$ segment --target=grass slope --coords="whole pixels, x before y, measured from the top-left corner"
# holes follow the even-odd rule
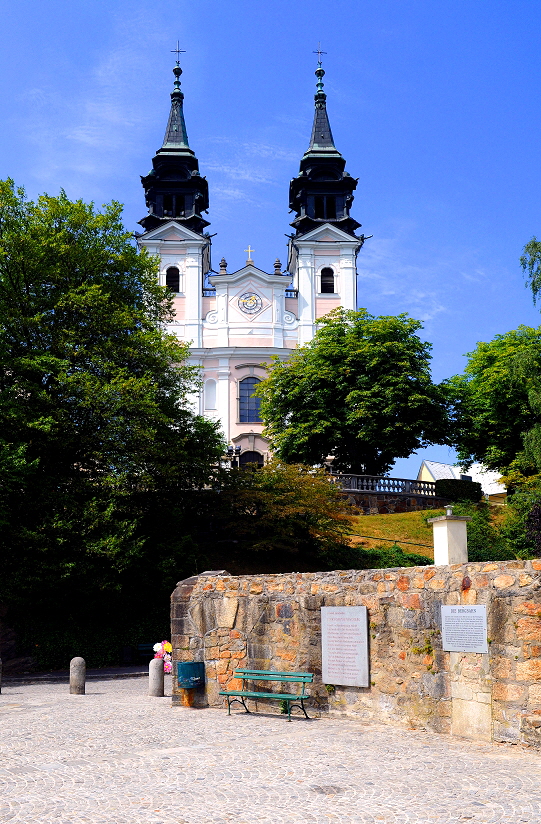
[[[412,553],[424,556],[433,560],[433,533],[432,526],[425,523],[425,518],[444,514],[444,509],[439,510],[381,515],[357,516],[352,518],[354,533],[351,539],[353,545],[366,549],[384,546],[391,547],[394,540],[405,553]]]

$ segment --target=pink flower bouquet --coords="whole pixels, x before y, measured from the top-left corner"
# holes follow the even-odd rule
[[[163,658],[164,672],[167,673],[172,673],[172,646],[170,642],[165,640],[157,643],[152,647],[155,653],[154,658]]]

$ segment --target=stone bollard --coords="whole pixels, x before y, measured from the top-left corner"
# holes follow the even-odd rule
[[[149,663],[149,684],[148,695],[155,697],[164,697],[164,667],[162,658],[154,658]]]
[[[74,657],[70,662],[70,694],[81,695],[85,695],[86,667],[85,660],[81,657]]]
[[[456,516],[452,514],[453,506],[446,506],[446,515],[433,518],[427,521],[433,525],[434,549],[434,566],[443,565],[462,564],[468,562],[467,532],[467,522],[472,520],[470,516]]]

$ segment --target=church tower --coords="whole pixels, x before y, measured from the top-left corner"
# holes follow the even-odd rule
[[[296,233],[290,238],[288,267],[293,276],[293,284],[298,293],[299,344],[308,343],[316,332],[315,320],[340,305],[347,309],[357,309],[356,282],[356,257],[364,241],[364,235],[358,236],[354,232],[361,226],[350,214],[357,182],[345,169],[346,161],[335,146],[327,111],[323,80],[325,73],[319,60],[316,72],[317,81],[314,119],[309,147],[301,159],[299,173],[290,183],[289,206],[296,216],[291,224]]]
[[[219,422],[229,448],[241,465],[254,461],[262,464],[270,454],[253,388],[266,376],[265,365],[274,356],[286,359],[297,345],[309,342],[316,332],[316,320],[338,306],[356,309],[356,256],[365,238],[354,233],[360,225],[349,215],[356,183],[345,170],[345,160],[335,147],[327,114],[321,62],[316,71],[318,79],[314,122],[309,148],[301,160],[299,175],[290,183],[290,205],[295,213],[289,247],[289,266],[286,272],[277,258],[270,273],[255,266],[250,245],[245,267],[230,273],[223,257],[217,272],[210,269],[210,235],[205,231],[209,223],[203,216],[209,205],[207,180],[200,175],[197,157],[189,145],[183,109],[184,96],[179,85],[182,71],[177,60],[169,117],[163,143],[153,158],[151,171],[142,178],[148,213],[140,222],[145,232],[137,236],[138,244],[160,259],[160,283],[173,291],[174,318],[166,330],[190,344],[190,361],[201,369],[203,386],[195,410]]]
[[[184,95],[180,87],[181,68],[178,61],[173,71],[175,77],[174,88],[171,94],[171,108],[163,143],[153,159],[151,171],[141,179],[145,192],[146,205],[150,213],[139,222],[146,231],[152,230],[172,219],[199,234],[210,224],[202,217],[202,212],[207,210],[209,205],[207,180],[200,176],[198,161],[193,151],[189,146],[183,108]]]
[[[141,177],[148,213],[139,223],[146,230],[138,238],[138,244],[160,258],[160,284],[169,287],[174,294],[175,321],[168,326],[168,331],[198,347],[202,346],[203,282],[210,268],[210,236],[204,232],[209,223],[203,216],[209,205],[207,180],[200,175],[197,157],[189,145],[183,109],[184,95],[180,87],[181,68],[178,61],[173,70],[175,78],[168,121],[162,146],[157,151],[152,161],[152,168],[148,174]]]

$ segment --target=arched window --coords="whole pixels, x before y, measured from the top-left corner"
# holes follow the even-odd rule
[[[214,379],[210,379],[205,382],[204,393],[204,408],[208,410],[212,410],[216,409],[216,382]]]
[[[246,451],[240,455],[239,462],[240,468],[246,468],[250,464],[257,464],[258,467],[262,467],[264,463],[263,455],[256,451]]]
[[[184,216],[185,210],[185,198],[183,195],[177,194],[174,199],[175,200],[174,213],[175,217],[180,217]]]
[[[260,411],[260,399],[253,396],[253,392],[256,386],[260,381],[255,377],[247,377],[239,382],[239,422],[251,422],[255,423],[261,422]]]
[[[335,278],[333,269],[329,267],[326,267],[321,270],[321,293],[327,293],[327,294],[335,292]]]
[[[173,211],[174,207],[173,202],[173,196],[169,194],[163,195],[163,216],[173,216]]]
[[[169,267],[166,271],[166,286],[174,292],[180,292],[180,275],[178,267]]]

